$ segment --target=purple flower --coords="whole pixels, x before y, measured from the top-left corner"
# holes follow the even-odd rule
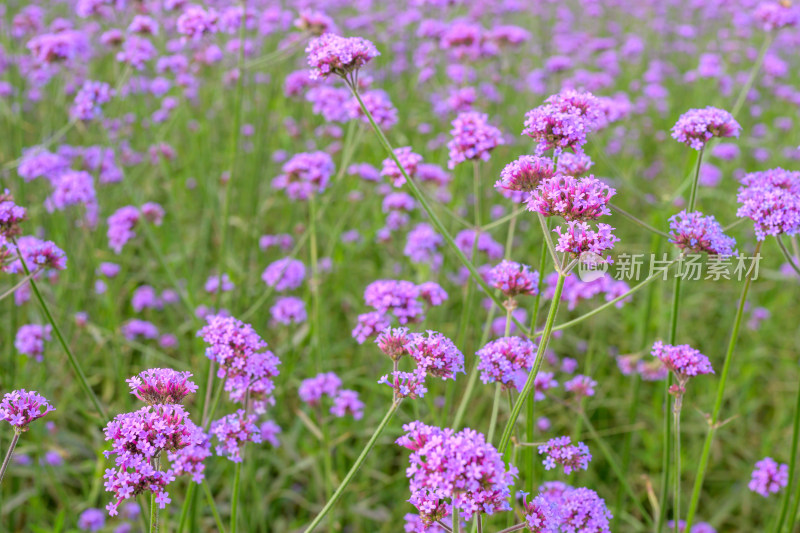
[[[10,192],[6,189],[3,194],[0,194],[0,239],[14,237],[20,234],[20,229],[18,225],[26,219],[26,209],[15,204]]]
[[[512,298],[517,295],[534,295],[538,293],[539,275],[537,271],[531,271],[529,266],[508,260],[504,260],[489,271],[488,281],[489,285],[502,291],[505,296]]]
[[[361,100],[379,127],[385,131],[393,127],[398,121],[398,112],[396,108],[392,103],[387,93],[381,90],[370,90],[360,94]],[[349,117],[360,120],[365,123],[369,124],[369,120],[359,104],[358,100],[354,98],[350,98],[347,102],[346,106]]]
[[[500,191],[523,192],[528,192],[532,191],[544,180],[551,178],[554,173],[552,160],[543,157],[527,155],[523,155],[505,166],[501,172],[500,179],[495,184],[495,188]]]
[[[282,431],[279,425],[271,420],[269,420],[261,424],[260,431],[262,441],[270,444],[276,448],[280,446],[280,442],[278,436]]]
[[[739,136],[741,127],[729,112],[709,106],[703,109],[691,109],[682,115],[680,117],[672,129],[672,137],[698,151],[703,149],[708,141],[714,137],[723,138]]]
[[[363,344],[368,338],[373,337],[391,325],[390,317],[380,310],[359,315],[357,321],[357,326],[352,330],[352,335],[358,344]]]
[[[196,392],[198,388],[196,384],[188,379],[193,375],[189,372],[181,372],[166,368],[154,368],[146,370],[127,380],[132,394],[138,399],[150,404],[180,404],[188,394]]]
[[[200,484],[205,477],[204,473],[205,469],[204,461],[211,456],[211,445],[209,436],[199,427],[192,425],[190,427],[190,433],[187,445],[179,449],[168,451],[168,457],[172,473],[176,476],[185,475],[190,476],[193,482]]]
[[[333,398],[333,404],[330,409],[330,413],[336,417],[341,418],[347,415],[348,413],[352,415],[355,420],[359,420],[363,417],[364,407],[364,403],[360,401],[358,393],[355,391],[341,388]]]
[[[105,515],[100,509],[92,508],[88,508],[79,515],[77,526],[84,531],[100,531],[105,525]]]
[[[579,442],[577,446],[571,444],[571,439],[567,436],[563,436],[552,439],[545,444],[538,447],[538,453],[547,455],[543,462],[546,470],[554,469],[557,464],[562,465],[565,474],[569,474],[576,470],[580,469],[587,470],[589,462],[592,458],[588,448],[583,442]]]
[[[511,465],[507,470],[501,454],[490,444],[485,441],[484,435],[468,428],[459,432],[426,425],[418,421],[402,426],[406,434],[398,439],[397,444],[411,450],[407,472],[410,482],[411,497],[409,501],[417,508],[426,525],[450,515],[452,506],[458,507],[464,519],[468,520],[476,513],[492,514],[496,512],[510,510],[508,500],[512,483],[518,471]]]
[[[121,326],[122,335],[129,340],[135,340],[140,337],[147,339],[154,339],[158,337],[159,333],[158,328],[151,323],[143,320],[135,319],[130,319]]]
[[[325,78],[332,74],[344,77],[358,70],[380,54],[370,41],[357,37],[346,38],[332,33],[326,33],[312,40],[305,50],[308,57],[308,63],[311,68],[311,79]]]
[[[452,169],[460,163],[469,160],[489,160],[490,152],[499,145],[504,143],[501,131],[488,123],[488,115],[475,112],[462,112],[452,122],[453,129],[449,132],[453,138],[448,144],[449,154],[448,168]]]
[[[107,83],[96,81],[86,80],[78,92],[75,98],[70,114],[73,118],[84,121],[90,121],[102,117],[102,105],[110,101],[116,92]]]
[[[227,415],[213,422],[210,427],[210,432],[218,441],[215,451],[218,456],[225,457],[235,463],[242,462],[242,449],[247,442],[261,443],[261,433],[255,423],[255,415],[246,416],[244,410],[240,409],[235,413]]]
[[[119,254],[126,243],[137,235],[133,230],[136,225],[139,221],[141,215],[139,209],[133,206],[126,206],[119,209],[108,218],[108,230],[107,234],[109,242],[109,246],[115,253]]]
[[[275,322],[286,325],[297,324],[305,322],[307,318],[305,303],[300,299],[292,296],[278,298],[275,303],[270,309],[271,316]]]
[[[586,397],[590,397],[595,395],[595,387],[597,386],[597,382],[592,379],[588,376],[578,375],[572,379],[564,383],[564,389],[576,396],[576,399],[580,399]]]
[[[539,372],[534,379],[534,392],[535,390],[534,399],[536,401],[542,401],[546,397],[544,393],[547,390],[558,386],[558,382],[554,378],[554,374],[551,372]]]
[[[555,176],[541,182],[528,199],[527,206],[529,211],[537,212],[545,216],[560,216],[569,221],[578,220],[585,221],[597,219],[601,216],[610,214],[607,204],[616,191],[603,182],[591,176],[576,178],[572,176]]]
[[[775,236],[782,234],[794,235],[800,232],[800,172],[787,171],[779,168],[748,174],[742,180],[743,186],[739,188],[737,199],[740,205],[736,216],[753,220],[757,239],[764,240],[768,235]]]
[[[89,227],[93,227],[97,224],[98,212],[98,205],[94,185],[94,179],[92,175],[84,171],[67,170],[51,180],[53,187],[52,193],[44,202],[45,208],[50,212],[57,210],[64,210],[69,206],[82,204],[85,208],[84,222]]]
[[[534,533],[558,533],[558,519],[557,510],[553,504],[544,497],[539,495],[527,502],[527,494],[523,493],[523,506],[527,528]]]
[[[30,324],[21,326],[16,335],[14,344],[18,352],[27,356],[35,358],[39,362],[43,361],[44,345],[44,341],[51,341],[51,335],[52,327],[49,325]]]
[[[163,302],[159,297],[154,288],[148,285],[144,285],[134,289],[131,301],[131,305],[134,311],[138,313],[145,309],[159,309],[163,308]]]
[[[400,162],[405,173],[410,178],[414,178],[418,167],[422,161],[422,156],[411,151],[411,147],[394,148],[394,153]],[[400,169],[392,158],[386,158],[382,163],[381,176],[388,178],[395,187],[402,187],[405,183],[406,179]]]
[[[133,68],[140,71],[144,70],[145,64],[158,55],[158,51],[149,39],[137,35],[129,35],[123,43],[122,50],[117,53],[116,57],[117,61],[128,64]]]
[[[597,493],[587,488],[575,488],[559,483],[545,484],[547,492],[540,487],[541,494],[556,507],[560,531],[566,533],[610,533],[609,522],[612,517],[605,504],[604,500],[599,497]]]
[[[43,241],[35,237],[29,236],[22,236],[17,241],[17,248],[10,243],[5,243],[6,248],[12,253],[23,258],[28,269],[32,272],[38,268],[49,268],[55,270],[64,270],[66,267],[66,254],[51,241]],[[24,270],[20,258],[2,267],[5,272],[12,274],[23,274]]]
[[[757,462],[752,473],[752,478],[748,485],[750,490],[757,493],[766,498],[773,494],[780,492],[788,483],[788,465],[784,464],[779,464],[770,457],[767,457]]]
[[[697,522],[692,525],[690,533],[716,533],[716,529],[715,529],[709,524],[705,522]],[[678,520],[678,529],[679,533],[686,533],[686,524],[685,520]],[[675,521],[670,519],[667,523],[668,529],[673,529],[675,526]]]
[[[514,388],[519,391],[527,378],[534,361],[537,345],[529,340],[521,337],[504,337],[490,342],[475,353],[479,359],[477,368],[481,371],[480,379],[484,383],[499,382],[505,388]]]
[[[366,287],[364,294],[365,303],[383,314],[392,313],[401,324],[418,321],[423,315],[423,308],[419,300],[420,294],[419,287],[412,282],[401,280],[377,280]]]
[[[262,273],[262,280],[269,286],[280,292],[289,290],[293,290],[300,287],[305,277],[305,265],[300,261],[289,257],[272,262]]]
[[[434,282],[425,282],[417,287],[419,291],[419,296],[428,306],[438,306],[443,304],[448,298],[447,292],[438,284]]]
[[[21,389],[5,394],[0,404],[0,419],[7,422],[19,433],[27,431],[30,423],[35,420],[42,417],[55,410],[48,402],[45,398],[34,391],[28,391]]]
[[[753,14],[755,18],[762,26],[765,31],[769,31],[797,25],[800,18],[800,14],[795,6],[792,6],[791,2],[782,1],[778,2],[764,1],[757,6]]]
[[[697,350],[687,344],[674,346],[676,345],[663,344],[661,341],[656,341],[652,347],[651,354],[663,363],[668,370],[674,373],[678,381],[678,384],[672,393],[682,394],[686,383],[690,377],[707,374],[713,374],[714,371],[708,358]]]
[[[201,6],[195,5],[189,5],[184,8],[183,12],[178,18],[176,24],[177,31],[188,39],[199,41],[204,35],[218,32],[219,13],[212,8],[207,10]]]
[[[475,231],[471,229],[466,229],[459,232],[456,236],[454,240],[459,249],[470,259],[472,259],[473,246],[477,248],[477,251],[485,253],[490,260],[498,260],[503,256],[504,250],[503,246],[492,238],[488,233],[481,232],[476,235]],[[477,245],[474,244],[477,237]]]
[[[298,389],[298,394],[303,402],[313,405],[317,405],[324,396],[334,397],[338,392],[342,384],[341,379],[333,372],[321,373],[312,378],[308,378],[302,381]]]
[[[407,240],[404,249],[404,254],[414,263],[422,263],[429,264],[434,269],[438,269],[442,263],[442,255],[437,251],[443,243],[443,238],[428,223],[420,223],[407,234]]]
[[[603,252],[612,248],[619,239],[611,233],[614,228],[607,224],[599,223],[596,231],[591,229],[591,227],[588,223],[580,221],[568,221],[566,230],[562,234],[562,227],[558,227],[552,230],[558,234],[558,242],[556,246],[557,251],[571,254],[575,257],[579,257],[582,253],[589,252],[601,256]]]
[[[585,154],[574,154],[569,152],[565,152],[560,155],[558,159],[556,173],[558,174],[578,177],[587,174],[594,164],[590,157]]]
[[[309,9],[305,9],[300,12],[298,17],[293,22],[294,27],[302,31],[308,32],[313,35],[318,36],[330,31],[336,31],[336,26],[333,20],[323,12]]]
[[[295,155],[283,165],[281,174],[272,180],[272,186],[280,190],[285,190],[288,197],[293,200],[307,200],[311,195],[322,193],[326,188],[335,170],[335,166],[331,158],[327,153],[320,151],[301,153]]]
[[[669,241],[684,251],[698,253],[705,252],[712,255],[720,255],[727,256],[735,254],[735,239],[729,237],[724,234],[721,226],[712,215],[705,216],[700,212],[687,213],[685,210],[669,218],[670,226]]]
[[[428,389],[425,386],[426,373],[423,369],[417,368],[412,372],[394,371],[389,375],[384,375],[377,383],[390,386],[394,391],[395,398],[423,398]]]
[[[222,273],[222,275],[212,275],[207,278],[204,286],[204,290],[209,293],[214,294],[220,291],[225,292],[231,292],[235,287],[234,283],[230,279],[227,273]]]
[[[428,330],[425,334],[416,333],[411,335],[408,351],[410,355],[416,362],[418,367],[430,375],[444,379],[455,379],[458,372],[464,373],[464,356],[449,338],[440,333]]]
[[[118,513],[117,509],[123,500],[133,498],[145,492],[153,492],[156,496],[156,500],[162,510],[170,501],[166,489],[167,485],[175,479],[175,474],[169,467],[163,470],[156,470],[155,462],[163,453],[178,450],[190,444],[192,435],[195,427],[181,405],[173,404],[159,404],[144,407],[136,411],[117,415],[106,427],[104,431],[107,441],[111,441],[112,450],[103,452],[106,458],[115,457],[116,468],[107,469],[104,476],[106,490],[114,493],[114,500],[108,504],[106,508],[112,517]]]
[[[537,142],[536,152],[539,156],[552,149],[557,156],[567,148],[581,153],[583,145],[587,142],[586,137],[587,132],[591,130],[591,125],[580,115],[575,113],[570,109],[565,111],[550,103],[546,103],[527,112],[525,116],[524,128],[522,134],[530,137]]]

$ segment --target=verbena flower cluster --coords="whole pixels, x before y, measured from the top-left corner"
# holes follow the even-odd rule
[[[470,160],[480,160],[487,161],[492,150],[504,143],[501,131],[488,122],[488,115],[471,111],[459,114],[452,124],[453,128],[450,133],[453,137],[448,143],[449,155],[448,168],[453,169],[460,163]]]
[[[531,270],[529,266],[508,260],[504,260],[489,271],[488,278],[489,285],[499,290],[506,296],[511,298],[518,295],[538,295],[539,273]]]
[[[713,255],[729,256],[735,254],[736,240],[724,234],[721,226],[712,215],[706,216],[699,212],[688,212],[684,210],[669,219],[670,226],[669,241],[686,253],[699,253],[703,252]]]
[[[480,378],[483,383],[489,383],[498,382],[506,388],[513,388],[520,392],[534,363],[537,345],[530,340],[520,337],[504,337],[488,343],[475,353],[479,359],[477,369],[481,372]]]
[[[360,420],[364,413],[364,405],[356,391],[341,388],[342,381],[334,372],[321,373],[314,377],[303,380],[298,389],[298,394],[303,402],[313,406],[319,405],[324,396],[329,398],[332,404],[328,411],[337,418],[341,418],[349,414],[356,420]]]
[[[43,417],[55,410],[49,403],[47,399],[42,396],[35,391],[28,391],[24,389],[20,389],[5,394],[0,402],[0,419],[7,422],[18,432],[24,432],[28,430],[29,424],[35,420]]]
[[[796,235],[800,230],[800,171],[787,171],[779,168],[748,174],[742,180],[742,185],[739,189],[737,200],[740,205],[736,216],[753,220],[757,239],[762,241],[768,236],[775,236],[783,234]]]
[[[527,204],[528,210],[540,213],[545,216],[560,216],[569,221],[584,221],[595,220],[601,216],[610,214],[607,204],[616,191],[601,181],[591,176],[580,178],[558,175],[542,181],[532,193]]]
[[[752,491],[766,498],[771,495],[779,492],[788,485],[789,478],[788,465],[784,464],[778,464],[775,460],[770,457],[766,457],[756,463],[748,487]]]
[[[561,465],[565,474],[569,474],[576,470],[582,469],[587,470],[588,464],[592,457],[587,446],[582,442],[572,446],[570,436],[562,436],[551,439],[546,443],[538,447],[538,453],[545,456],[543,463],[546,470],[554,469],[557,465]]]
[[[742,128],[729,112],[711,106],[701,109],[692,109],[681,115],[672,129],[672,137],[676,140],[685,144],[696,150],[702,150],[713,137],[721,138],[738,137]]]
[[[405,434],[395,442],[412,451],[406,472],[410,482],[411,497],[409,501],[417,508],[424,522],[428,524],[451,515],[454,506],[460,510],[460,514],[467,520],[477,513],[492,514],[496,512],[510,510],[508,500],[517,470],[514,466],[506,467],[501,455],[492,445],[487,443],[483,435],[470,429],[458,431],[429,426],[417,421],[404,425]]]

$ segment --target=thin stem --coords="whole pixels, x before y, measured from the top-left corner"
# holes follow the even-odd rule
[[[187,489],[185,496],[184,502],[182,506],[181,513],[178,525],[177,532],[182,533],[185,527],[188,520],[190,503],[194,500],[195,482],[190,482]]]
[[[739,94],[731,112],[732,116],[736,116],[741,109],[760,69],[773,38],[773,34],[771,32],[767,32],[758,56],[752,67],[746,82]]]
[[[489,430],[487,434],[487,442],[491,442],[493,439],[495,431],[501,399],[502,387],[500,383],[497,383],[496,385],[490,421]]]
[[[780,235],[776,236],[776,241],[782,252],[785,258],[793,270],[800,276],[800,266],[797,265],[782,241]]]
[[[647,513],[629,482],[621,466],[612,451],[602,438],[584,411],[579,411],[580,418],[588,429],[593,441],[597,443],[606,459],[617,477],[619,482],[634,502],[637,507],[649,524],[653,524],[651,516]]]
[[[392,403],[390,408],[378,426],[375,430],[353,465],[344,478],[342,482],[320,512],[305,530],[306,533],[312,532],[322,521],[326,515],[330,512],[365,461],[381,434],[388,424],[402,402],[402,399]]]
[[[460,526],[459,509],[455,500],[457,498],[454,498],[452,509],[452,533],[460,533]]]
[[[477,366],[480,361],[476,357],[470,373],[469,378],[460,403],[456,412],[456,415],[452,424],[452,428],[459,428],[465,414],[478,379],[478,373]],[[483,329],[480,345],[482,346],[487,342],[496,310],[496,307],[492,307],[489,312],[486,322]]]
[[[537,213],[537,217],[540,223],[544,235],[544,239],[548,250],[554,263],[555,269],[561,274],[562,272],[560,268],[560,262],[555,249],[554,244],[551,237],[549,227],[544,217],[541,213]]]
[[[675,456],[674,489],[674,508],[673,513],[674,529],[674,533],[680,533],[679,524],[681,515],[680,498],[681,476],[681,434],[680,421],[682,402],[682,394],[679,392],[675,398],[674,411]]]
[[[483,533],[482,517],[482,513],[478,513],[476,518],[477,530],[478,533]]]
[[[709,427],[702,451],[698,470],[696,476],[689,508],[686,520],[686,530],[689,531],[698,505],[705,474],[709,460],[711,447],[717,428],[721,409],[724,398],[724,394],[733,354],[737,343],[745,305],[752,279],[753,269],[747,274],[738,305],[737,311],[724,361],[719,383],[713,412],[709,423]],[[759,241],[756,246],[754,256],[758,256],[763,241]]]
[[[629,219],[641,227],[651,232],[664,237],[669,237],[668,234],[657,229],[651,225],[645,222],[638,218],[614,204],[608,203],[609,206],[613,211],[618,213]]]
[[[312,301],[312,345],[314,356],[315,367],[317,372],[321,372],[322,358],[320,351],[321,347],[320,338],[320,325],[321,327],[320,314],[319,282],[318,267],[318,250],[317,239],[316,216],[317,209],[315,196],[313,192],[309,199],[309,249],[311,266],[311,277],[309,285]]]
[[[237,527],[238,510],[240,487],[241,462],[237,462],[235,468],[233,490],[231,504],[231,520],[230,529],[231,533],[236,533]]]
[[[67,355],[70,364],[77,375],[81,384],[91,401],[100,418],[105,420],[107,416],[98,399],[88,382],[82,368],[69,347],[49,308],[43,298],[33,277],[28,281],[38,301],[60,344]],[[27,277],[32,275],[22,254],[19,254],[20,262]],[[11,238],[17,251],[19,251],[19,247],[15,239]]]
[[[206,417],[203,421],[202,427],[207,430],[218,406],[221,399],[222,393],[224,389],[224,381],[221,381],[218,386],[213,402]]]
[[[695,210],[695,206],[697,197],[697,193],[699,181],[699,177],[701,165],[704,153],[704,148],[701,148],[699,152],[693,181],[689,200],[688,207],[687,211],[692,212]]]
[[[597,314],[623,300],[627,298],[662,275],[662,273],[658,272],[653,274],[641,282],[625,293],[581,316],[553,327],[553,331],[563,330],[573,326]],[[669,269],[678,259],[674,259],[667,266]],[[539,335],[543,331],[538,331],[532,334],[534,337]]]
[[[14,452],[16,446],[20,437],[21,433],[15,429],[14,434],[3,462],[0,468],[0,483],[2,483],[4,476]]]
[[[158,505],[156,501],[156,493],[151,490],[150,497],[150,516],[149,529],[150,533],[157,533],[158,529]],[[160,470],[160,457],[156,456],[154,459],[155,466],[155,470],[158,471]]]
[[[445,524],[440,520],[437,520],[436,522],[438,526],[442,528],[446,533],[452,533],[452,529]]]
[[[224,526],[220,515],[216,507],[213,496],[209,488],[206,480],[202,481],[202,485],[207,501],[211,510],[217,526],[218,531],[221,533],[226,533],[226,530]]]
[[[0,295],[0,301],[4,299],[12,294],[26,283],[42,270],[40,267],[26,276],[11,288],[5,292]]]
[[[498,533],[510,533],[522,530],[526,528],[528,524],[524,523],[521,523],[502,530],[498,531]]]
[[[794,416],[792,440],[787,487],[783,495],[781,509],[775,533],[781,533],[783,528],[789,507],[791,489],[794,484],[794,480],[798,457],[798,445],[800,442],[800,384],[798,384],[797,396]],[[791,517],[795,517],[797,513],[796,508]],[[791,519],[792,524],[795,519]],[[791,525],[790,530],[794,527]]]
[[[544,331],[540,340],[534,364],[526,382],[512,409],[507,423],[504,429],[498,449],[499,453],[505,453],[508,445],[515,425],[523,405],[530,395],[534,388],[535,380],[540,368],[553,330],[553,326],[559,305],[565,280],[565,276],[559,272],[554,295],[550,307]]]

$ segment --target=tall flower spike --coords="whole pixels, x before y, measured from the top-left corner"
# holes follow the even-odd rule
[[[735,254],[735,239],[724,234],[721,226],[712,215],[705,216],[700,212],[688,212],[684,210],[669,219],[670,226],[669,241],[684,251],[698,253],[704,252],[713,255],[721,255],[726,256]]]

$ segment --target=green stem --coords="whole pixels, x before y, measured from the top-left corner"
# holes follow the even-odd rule
[[[754,83],[773,38],[773,34],[771,32],[767,32],[758,56],[750,71],[747,81],[740,92],[734,105],[731,112],[732,116],[736,116],[741,109],[750,90]]]
[[[800,442],[800,385],[798,383],[796,405],[794,415],[792,440],[787,487],[783,495],[781,509],[775,533],[781,533],[785,522],[789,507],[791,488],[793,487],[798,455],[798,445]],[[796,508],[792,516],[795,517],[797,513]],[[790,531],[794,528],[792,524]]]
[[[459,509],[454,500],[452,508],[452,533],[460,533],[460,526]]]
[[[675,398],[674,411],[675,454],[674,491],[674,509],[673,513],[674,529],[674,533],[680,533],[679,524],[681,515],[680,498],[681,476],[681,434],[680,421],[682,402],[682,396],[680,392]]]
[[[477,366],[479,362],[478,358],[476,357],[469,375],[468,381],[451,427],[455,428],[459,428],[465,414],[478,379],[478,373]],[[488,314],[486,322],[483,329],[480,345],[482,346],[487,342],[491,328],[491,324],[494,318],[496,307],[492,307]]]
[[[553,326],[557,313],[565,280],[565,276],[559,272],[554,295],[550,307],[544,330],[538,348],[533,367],[529,375],[524,387],[511,410],[510,416],[502,434],[498,451],[504,454],[509,444],[513,430],[525,400],[529,398],[534,388],[535,380],[541,366],[550,337],[553,330]]]
[[[82,386],[89,397],[94,407],[101,419],[106,420],[107,416],[97,397],[89,384],[82,368],[69,347],[49,308],[41,294],[35,281],[32,277],[29,281],[32,290],[55,334],[60,344],[67,355],[68,359]],[[26,276],[30,276],[31,273],[22,254],[20,252],[19,259]],[[15,238],[11,238],[17,251],[19,247]]]
[[[22,280],[21,280],[12,287],[5,292],[0,295],[0,301],[4,299],[14,293],[14,292],[25,284],[41,271],[41,268],[38,268],[32,272],[28,275],[24,276]]]
[[[687,211],[692,212],[695,210],[695,206],[697,197],[697,193],[699,181],[699,175],[702,161],[704,153],[704,148],[701,148],[698,155],[695,172],[694,179],[693,179]]]
[[[496,385],[490,421],[489,430],[487,434],[487,442],[491,442],[493,439],[495,431],[501,399],[502,387],[500,383],[497,383]]]
[[[318,250],[317,239],[316,216],[317,211],[315,195],[313,193],[309,199],[309,245],[311,276],[309,285],[312,301],[312,342],[316,371],[320,373],[323,359],[320,353],[321,348],[320,337],[320,308],[319,287],[318,264]]]
[[[21,432],[15,430],[14,434],[3,462],[0,468],[0,483],[2,483],[4,476],[14,452],[16,446],[20,437]]]
[[[800,276],[800,266],[797,265],[782,241],[780,235],[776,236],[776,241],[780,249],[786,260],[794,271]]]
[[[560,263],[550,234],[549,225],[544,217],[541,213],[537,213],[537,217],[540,223],[543,233],[545,242],[554,264],[554,268],[561,273]]]
[[[157,533],[158,529],[158,505],[156,502],[156,493],[151,491],[150,496],[150,516],[149,529],[150,533]],[[157,455],[154,460],[155,466],[156,471],[160,470],[160,459]]]
[[[645,222],[626,211],[614,204],[608,203],[609,207],[614,211],[622,215],[635,223],[641,227],[655,234],[668,238],[670,236],[668,234],[657,229],[651,225]]]
[[[720,413],[724,399],[725,388],[732,358],[737,342],[747,296],[751,284],[753,269],[747,275],[741,294],[721,374],[714,406],[702,452],[686,520],[686,531],[690,530],[698,504],[706,470],[708,466],[711,448],[718,425]],[[759,241],[755,249],[754,256],[758,256],[763,241]]]
[[[378,426],[361,452],[353,465],[344,478],[342,482],[320,512],[304,531],[308,533],[312,532],[322,521],[335,505],[357,473],[363,464],[383,431],[384,430],[402,402],[402,398],[393,402],[390,408]]]
[[[181,513],[177,530],[178,533],[182,533],[185,527],[188,520],[190,504],[193,501],[195,488],[195,483],[190,482],[185,495],[184,502],[182,506]]]
[[[224,526],[220,515],[216,507],[213,496],[210,490],[206,481],[202,481],[202,485],[207,501],[211,510],[217,526],[218,531],[221,533],[226,533],[226,530]]]
[[[230,529],[231,533],[236,533],[237,527],[238,510],[240,487],[241,462],[237,462],[235,468],[233,490],[231,504],[231,518]]]

